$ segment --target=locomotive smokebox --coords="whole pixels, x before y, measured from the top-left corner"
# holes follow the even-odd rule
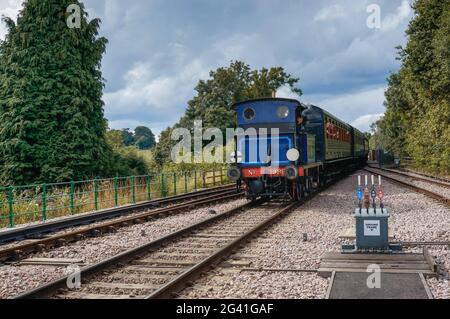
[[[252,182],[251,180],[249,187],[250,185],[250,189],[253,195],[254,193],[255,195],[263,193],[264,189],[264,185],[262,181],[260,180],[253,180]]]

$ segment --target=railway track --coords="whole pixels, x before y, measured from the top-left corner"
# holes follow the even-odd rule
[[[301,204],[297,203],[275,202],[264,202],[260,201],[243,205],[149,243],[133,249],[98,263],[81,269],[80,274],[83,284],[79,290],[66,290],[68,276],[18,296],[15,298],[44,298],[48,297],[70,299],[122,299],[135,298],[146,299],[175,297],[174,293],[185,286],[188,282],[194,279],[203,271],[229,254],[244,242],[275,221]]]
[[[449,246],[450,248],[450,241],[431,241],[427,242],[402,242],[398,243],[406,247],[412,247],[431,246]]]
[[[400,168],[401,171],[406,173],[410,173],[428,178],[432,179],[449,184],[450,184],[450,179],[443,177],[438,177],[431,175],[414,171],[406,168]]]
[[[395,174],[403,177],[421,181],[436,185],[442,187],[446,188],[450,188],[450,182],[447,181],[443,179],[437,179],[437,178],[421,174],[415,173],[414,172],[415,175],[408,174],[407,172],[400,171],[391,169],[381,168],[369,166],[371,168],[376,170],[380,170],[385,172]],[[423,177],[418,176],[418,175],[422,175]]]
[[[148,243],[124,252],[104,260],[79,269],[79,273],[74,276],[79,276],[81,283],[80,289],[68,289],[68,282],[72,282],[74,275],[70,274],[16,296],[15,299],[41,299],[45,298],[66,299],[161,299],[177,297],[179,292],[184,288],[188,287],[200,276],[227,259],[231,255],[235,258],[241,258],[245,260],[246,256],[232,255],[250,239],[256,236],[262,231],[275,223],[295,209],[313,198],[322,191],[339,181],[335,180],[323,188],[297,203],[259,201],[242,205]]]
[[[137,210],[147,209],[151,207],[156,207],[153,204],[145,203],[114,209],[121,210],[122,217],[114,218],[108,215],[108,221],[102,221],[105,217],[96,216],[96,218],[89,216],[92,223],[86,226],[82,226],[75,229],[48,235],[41,232],[36,235],[25,237],[28,239],[9,245],[0,246],[0,262],[15,261],[19,260],[32,253],[45,251],[54,247],[58,247],[84,239],[88,237],[95,237],[105,233],[115,232],[119,227],[126,227],[135,224],[141,224],[159,218],[185,212],[192,209],[221,202],[237,199],[244,195],[241,193],[237,193],[235,189],[229,188],[217,189],[212,192],[203,192],[194,196],[198,198],[180,204],[176,204],[166,207],[153,209],[149,211],[140,213],[133,213]],[[70,220],[69,225],[64,225],[64,228],[74,227],[74,223],[79,226],[80,220],[74,221]],[[33,234],[40,230],[29,229],[29,232]],[[61,225],[59,225],[52,231],[61,230]],[[176,201],[182,200],[178,197]],[[183,199],[188,199],[188,197],[183,197]]]
[[[375,169],[377,170],[366,168],[364,170],[372,174],[378,175],[381,176],[387,180],[396,184],[410,189],[414,191],[422,194],[426,196],[434,199],[444,204],[448,207],[450,207],[450,198],[448,198],[442,195],[423,188],[417,186],[412,184],[409,182],[384,174],[383,175],[383,170]]]
[[[154,200],[147,201],[135,204],[107,209],[92,213],[82,214],[43,223],[22,227],[18,227],[0,232],[0,244],[21,240],[32,239],[42,235],[70,228],[123,216],[136,212],[148,209],[153,209],[165,206],[188,202],[197,199],[205,198],[206,196],[220,194],[235,189],[235,185],[225,185],[225,186],[202,190],[190,193]]]

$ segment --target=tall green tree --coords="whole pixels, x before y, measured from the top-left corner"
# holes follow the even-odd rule
[[[192,128],[194,120],[203,120],[204,127],[217,127],[223,130],[235,126],[235,114],[231,109],[231,105],[240,101],[251,99],[271,97],[273,92],[283,86],[288,85],[292,91],[301,96],[302,92],[296,85],[299,80],[286,73],[284,69],[280,67],[257,70],[252,70],[248,64],[240,61],[232,61],[228,67],[222,67],[210,72],[210,78],[207,80],[200,80],[195,90],[197,93],[195,97],[188,102],[188,106],[185,114],[176,126],[188,128]]]
[[[401,49],[399,57],[402,62],[400,71],[390,77],[386,94],[386,116],[378,125],[386,143],[386,147],[400,155],[412,157],[417,168],[431,172],[450,175],[450,0],[415,0],[413,7],[415,15],[406,32],[408,39],[406,47]]]
[[[268,69],[264,68],[260,70],[252,70],[248,64],[240,61],[232,61],[228,67],[222,67],[210,72],[210,78],[206,80],[201,80],[195,88],[196,96],[189,101],[185,113],[180,120],[174,127],[181,127],[193,130],[194,121],[202,119],[204,128],[212,127],[219,128],[224,132],[226,128],[233,128],[236,124],[235,114],[231,108],[234,103],[246,100],[271,97],[273,92],[284,86],[288,86],[294,92],[301,96],[303,92],[296,86],[300,79],[291,76],[281,67],[276,67]],[[162,165],[170,161],[170,150],[173,143],[170,139],[173,128],[168,128],[160,135],[160,140],[155,149],[155,159],[158,164]]]
[[[8,18],[2,19],[9,29],[6,38],[0,45],[0,182],[20,184],[24,183],[78,179],[110,174],[111,170],[111,149],[107,144],[105,138],[107,123],[104,117],[102,94],[104,82],[100,68],[107,40],[98,36],[100,19],[89,20],[83,4],[76,0],[26,0],[16,22]],[[78,5],[81,12],[81,28],[69,28],[66,22],[69,15],[66,11],[70,4]]]

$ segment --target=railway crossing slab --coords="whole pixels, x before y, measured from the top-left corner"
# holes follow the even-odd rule
[[[324,255],[317,273],[323,277],[331,277],[331,281],[328,289],[327,298],[332,299],[433,299],[424,276],[436,276],[435,265],[430,264],[430,260],[427,256],[427,251],[425,248],[423,254],[404,253],[390,254],[347,254],[331,252]]]
[[[379,288],[369,288],[367,281],[370,274],[359,272],[334,272],[332,278],[326,299],[433,299],[422,273],[421,274],[405,273],[381,273],[380,279],[380,284]]]

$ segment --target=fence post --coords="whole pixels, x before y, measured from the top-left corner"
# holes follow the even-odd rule
[[[174,195],[177,195],[177,175],[175,171],[173,174],[174,191]]]
[[[165,178],[164,173],[161,173],[161,197],[165,197]]]
[[[147,178],[147,194],[148,200],[151,200],[151,175],[148,175]]]
[[[202,173],[203,177],[202,175],[203,179],[203,188],[206,188],[206,174],[204,170]]]
[[[187,172],[184,172],[185,188],[185,193],[189,192],[188,191],[188,179],[187,181],[188,176]]]
[[[42,184],[42,220],[45,222],[47,219],[47,186],[44,182],[44,184]]]
[[[224,182],[223,176],[224,178],[223,172],[223,168],[221,168],[220,171],[220,180],[222,186],[223,184],[223,180]]]
[[[97,186],[97,182],[96,178],[93,182],[94,186],[94,199],[95,211],[99,210],[98,209],[98,191]]]
[[[115,207],[118,207],[118,179],[117,175],[114,179],[114,193]]]
[[[197,191],[197,172],[195,169],[194,176],[194,190]]]
[[[132,204],[135,204],[136,203],[136,199],[135,184],[135,176],[132,176],[132,181],[131,179],[132,185]]]
[[[217,170],[213,169],[213,186],[216,186],[216,171]]]
[[[73,216],[74,212],[74,192],[75,190],[74,181],[71,181],[70,186],[70,207],[71,213]]]
[[[12,228],[14,227],[14,218],[13,220],[14,211],[13,206],[14,202],[13,198],[14,188],[13,186],[9,186],[8,189],[8,196],[9,214],[9,227]]]

